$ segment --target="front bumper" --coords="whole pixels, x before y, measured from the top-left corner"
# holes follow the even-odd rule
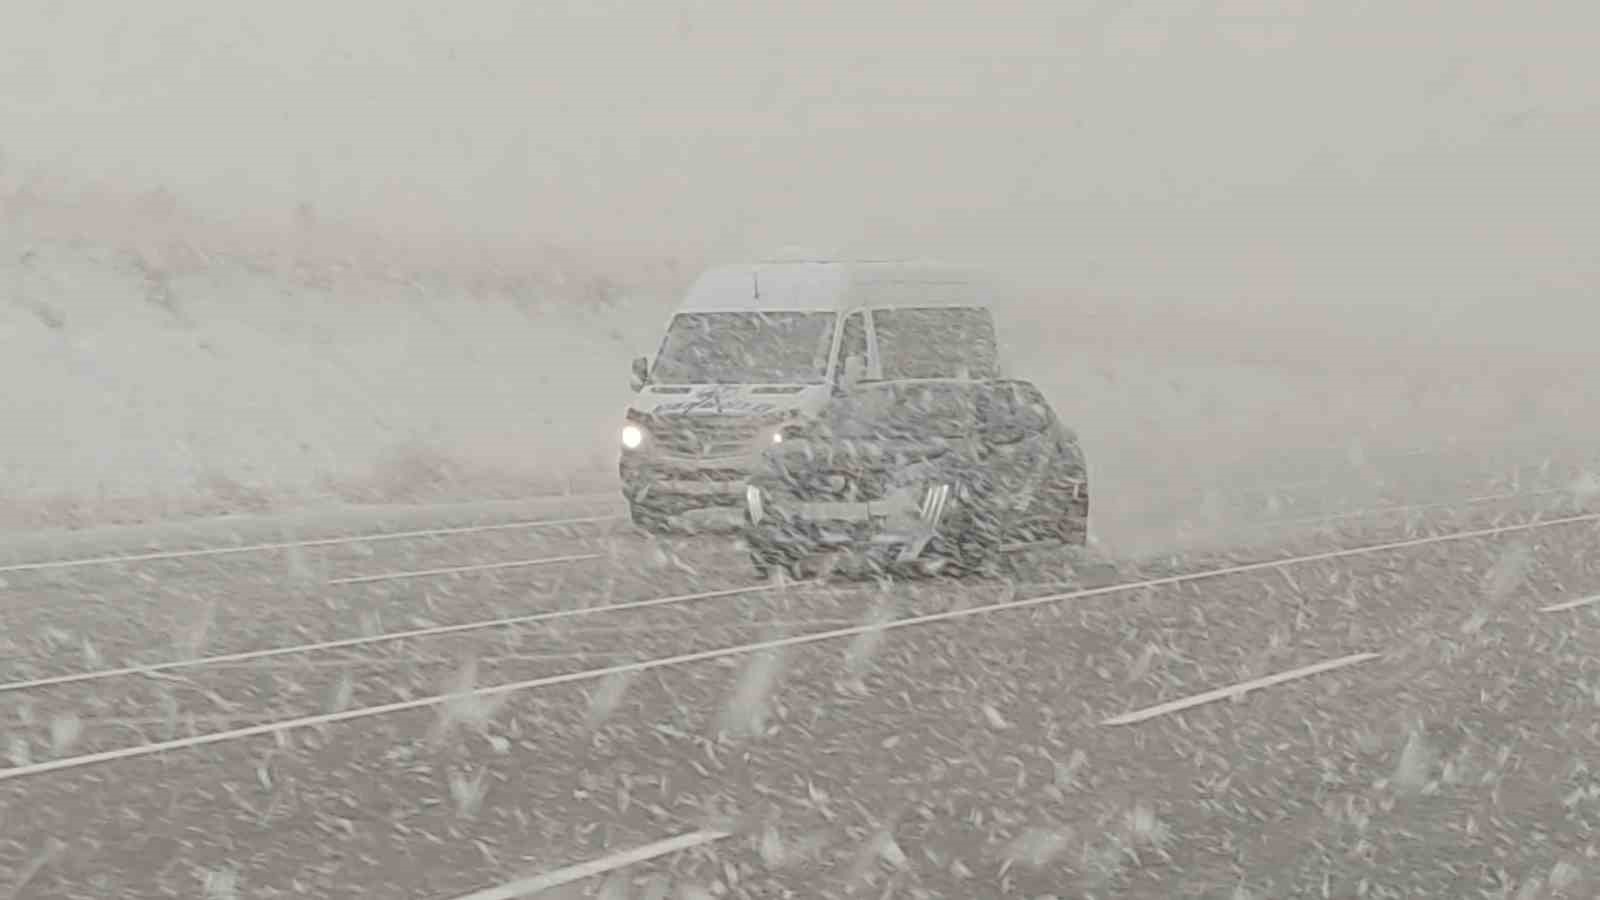
[[[746,540],[757,552],[800,558],[820,553],[857,553],[887,562],[910,563],[921,557],[931,541],[937,536],[953,491],[946,485],[918,495],[906,490],[877,502],[805,502],[786,497],[775,497],[754,487],[745,489]]]
[[[685,509],[709,507],[741,507],[745,501],[745,486],[760,458],[756,456],[714,460],[679,459],[667,457],[625,455],[619,465],[619,474],[625,497],[631,502],[666,509]]]

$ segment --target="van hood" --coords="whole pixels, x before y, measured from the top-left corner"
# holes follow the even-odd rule
[[[634,397],[629,409],[650,416],[703,415],[775,416],[794,412],[810,414],[821,410],[829,396],[829,387],[825,385],[716,385],[648,385]]]

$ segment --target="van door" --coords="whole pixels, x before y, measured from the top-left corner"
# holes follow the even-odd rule
[[[872,316],[869,314],[864,315],[866,330],[866,335],[869,348],[867,365],[868,377],[881,380],[883,376],[880,351],[876,335],[876,331]]]
[[[999,352],[993,317],[988,309],[981,307],[904,307],[873,309],[870,328],[877,355],[878,377],[891,380],[964,377],[984,379],[997,377]]]
[[[979,396],[983,406],[980,419],[988,474],[995,493],[996,504],[1012,517],[1011,526],[1038,514],[1037,501],[1045,490],[1058,449],[1052,424],[1051,411],[1035,387],[1024,382],[1001,382],[985,389]]]
[[[855,312],[846,317],[842,331],[839,350],[835,363],[835,383],[843,377],[846,360],[852,356],[860,356],[867,367],[867,377],[873,377],[872,360],[869,350],[869,344],[865,315],[861,312]]]

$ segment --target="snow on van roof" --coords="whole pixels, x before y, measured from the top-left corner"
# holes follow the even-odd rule
[[[696,280],[678,309],[682,311],[812,310],[817,311],[846,311],[863,308],[889,307],[991,306],[997,289],[992,278],[977,269],[945,263],[897,260],[781,260],[721,266],[709,269]]]

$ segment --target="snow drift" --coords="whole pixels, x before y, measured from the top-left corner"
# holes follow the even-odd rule
[[[616,423],[626,400],[628,359],[647,351],[696,267],[465,251],[384,245],[302,222],[289,240],[194,222],[144,206],[61,207],[18,195],[0,235],[0,373],[5,452],[0,453],[0,523],[11,528],[97,523],[335,503],[478,499],[613,489]],[[1192,499],[1197,488],[1271,478],[1287,468],[1352,471],[1351,454],[1445,443],[1447,439],[1498,440],[1558,421],[1584,394],[1571,380],[1497,377],[1414,365],[1404,370],[1269,351],[1282,343],[1220,322],[1169,328],[1077,304],[1066,290],[1049,299],[1025,293],[998,311],[1017,373],[1036,380],[1080,433],[1095,470],[1100,533]]]

